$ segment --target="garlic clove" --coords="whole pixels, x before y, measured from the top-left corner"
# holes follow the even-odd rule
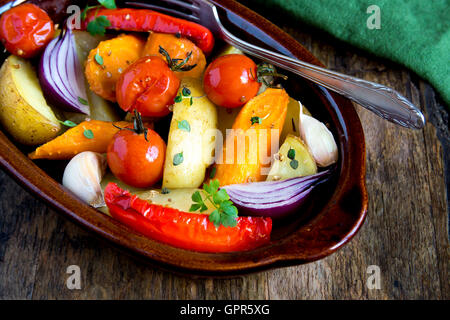
[[[338,149],[334,138],[330,130],[325,125],[325,124],[314,118],[302,112],[303,106],[299,101],[300,106],[299,125],[300,136],[308,147],[312,156],[319,167],[326,167],[338,161]]]
[[[100,184],[107,167],[107,163],[105,157],[98,153],[87,151],[79,154],[72,158],[64,170],[63,179],[63,185],[75,194],[83,201],[96,208],[105,206],[102,189]]]

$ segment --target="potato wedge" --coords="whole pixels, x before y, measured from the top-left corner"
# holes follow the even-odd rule
[[[291,134],[295,136],[300,136],[299,127],[298,129],[299,123],[299,119],[300,105],[298,101],[292,98],[290,98],[286,117],[285,121],[280,137],[280,143],[283,143],[288,135]],[[311,116],[311,114],[307,108],[303,104],[303,114]]]
[[[216,107],[204,94],[201,79],[186,78],[182,80],[180,87],[180,94],[184,88],[190,89],[190,96],[184,98],[179,102],[174,105],[168,140],[163,178],[163,187],[170,188],[195,188],[200,186],[204,182],[206,168],[211,164],[213,159],[216,141],[215,136],[217,125],[217,112]]]
[[[28,145],[36,145],[45,143],[57,136],[61,126],[52,109],[46,102],[35,71],[29,62],[21,58],[11,55],[4,62],[0,70],[0,121],[3,127],[20,143]]]
[[[300,138],[292,135],[288,135],[279,150],[275,158],[276,159],[272,166],[267,179],[268,181],[281,180],[310,175],[317,173],[317,166],[307,147]],[[295,163],[292,163],[293,159]]]

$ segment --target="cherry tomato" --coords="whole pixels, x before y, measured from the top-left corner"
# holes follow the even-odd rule
[[[132,111],[135,109],[144,116],[148,116],[161,117],[167,115],[170,111],[168,107],[173,104],[180,85],[180,81],[162,58],[157,56],[147,56],[137,60],[126,69],[119,78],[116,87],[116,96],[119,106],[126,111]]]
[[[251,59],[243,55],[237,54],[228,54],[220,57],[214,60],[207,68],[205,72],[203,83],[204,90],[210,100],[217,105],[228,108],[234,108],[242,106],[257,94],[261,84],[257,82],[256,78],[257,72],[257,66]]]
[[[33,4],[24,4],[14,7],[3,13],[0,19],[0,40],[11,54],[26,58],[30,58],[38,54],[52,39],[54,35],[54,24],[46,12]]]
[[[123,129],[117,132],[108,146],[107,151],[107,160],[109,167],[114,175],[119,179],[129,185],[135,187],[143,188],[152,186],[162,178],[166,147],[165,143],[159,135],[151,129],[146,128],[147,141],[143,132],[139,133],[135,131],[127,129]]]

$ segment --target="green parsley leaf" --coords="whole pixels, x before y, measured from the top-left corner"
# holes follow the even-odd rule
[[[197,211],[201,208],[201,204],[195,203],[196,204],[192,204],[189,210],[189,212],[193,212]]]
[[[82,97],[78,97],[78,101],[82,104],[85,105],[89,105],[87,100],[83,99]]]
[[[201,213],[205,211],[209,208],[205,205],[204,201],[208,201],[214,206],[215,210],[209,215],[209,219],[217,228],[221,225],[228,227],[235,227],[237,224],[238,210],[230,199],[225,189],[219,189],[220,184],[218,180],[211,180],[209,184],[205,183],[202,191],[197,191],[193,193],[192,198],[194,202],[191,206],[191,211],[195,211],[200,210]],[[201,192],[203,193],[205,197],[203,201]]]
[[[94,57],[95,61],[100,65],[103,65],[104,61],[103,62],[103,58],[104,57],[100,56],[97,52]]]
[[[103,36],[105,34],[106,28],[107,27],[111,26],[111,24],[109,20],[108,20],[106,16],[98,16],[93,20],[88,23],[87,27],[87,31],[92,35],[99,35]]]
[[[178,121],[178,129],[183,130],[190,133],[191,129],[189,122],[186,120],[181,120],[183,121]]]
[[[291,160],[290,165],[294,170],[298,168],[299,164],[297,160]]]
[[[176,166],[180,164],[184,161],[183,152],[182,152],[175,154],[173,160],[173,165]]]
[[[99,3],[103,6],[108,9],[116,9],[117,7],[115,3],[115,0],[98,0]]]
[[[207,210],[209,208],[203,203],[201,206],[200,212],[203,212]]]
[[[217,180],[211,180],[209,185],[205,183],[203,186],[203,189],[210,195],[214,196],[214,195],[217,191],[219,187],[219,181]]]
[[[217,229],[220,225],[221,220],[219,211],[216,208],[209,216],[209,220],[214,224]]]
[[[219,203],[221,203],[227,200],[229,200],[229,197],[225,189],[221,189],[214,193],[213,198],[214,202],[218,204]]]
[[[199,191],[195,191],[197,192],[194,192],[191,198],[192,200],[193,201],[197,203],[203,203],[203,200]]]
[[[189,103],[190,101],[190,106],[194,105],[193,104],[193,98],[191,95],[190,99]]]
[[[86,130],[84,130],[83,134],[86,138],[91,139],[95,138],[94,137],[94,132],[93,134],[92,130],[88,129]]]
[[[294,160],[295,158],[296,153],[294,149],[290,148],[287,154],[287,155],[289,159]]]
[[[235,227],[237,224],[237,219],[236,217],[228,216],[223,216],[222,214],[221,219],[221,223],[226,227]]]
[[[73,127],[77,126],[77,124],[69,120],[64,120],[66,121],[58,121],[65,126],[69,127]]]
[[[260,117],[256,116],[250,118],[251,122],[252,125],[256,123],[261,124],[262,121]]]

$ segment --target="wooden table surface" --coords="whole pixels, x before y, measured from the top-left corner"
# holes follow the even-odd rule
[[[290,33],[331,69],[391,86],[405,95],[423,110],[428,121],[424,131],[410,131],[391,124],[356,105],[365,132],[367,153],[367,183],[369,195],[369,209],[367,218],[361,230],[351,242],[336,253],[322,260],[305,265],[280,269],[229,279],[195,279],[154,269],[125,254],[66,219],[25,191],[0,170],[0,299],[418,299],[446,299],[450,298],[448,219],[449,206],[447,199],[449,175],[450,140],[447,109],[430,86],[413,73],[395,64],[376,58],[333,39],[329,36],[297,22],[266,15],[270,19]],[[69,290],[66,286],[68,265],[79,265],[82,274],[80,290]],[[381,289],[368,289],[366,282],[370,275],[367,268],[372,265],[380,266]],[[447,161],[447,185],[445,179],[445,161]]]

